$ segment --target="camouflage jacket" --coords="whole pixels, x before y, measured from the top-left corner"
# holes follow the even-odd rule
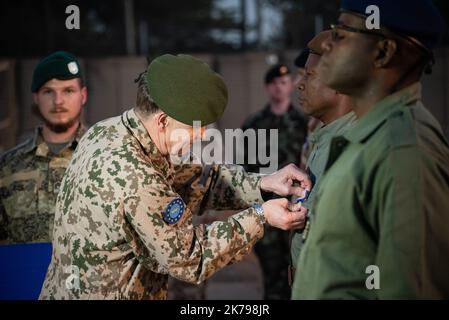
[[[63,180],[56,207],[52,260],[39,299],[165,299],[167,294],[167,283],[168,275],[187,282],[199,283],[224,266],[240,260],[263,235],[263,220],[250,205],[261,201],[259,175],[247,174],[240,166],[217,166],[205,171],[200,165],[174,166],[159,152],[134,110],[128,110],[123,115],[105,120],[92,127],[81,140]],[[223,222],[215,222],[210,225],[193,226],[192,215],[200,209],[205,210],[209,208],[234,209],[247,209]],[[164,218],[168,208],[176,202],[181,216],[179,221],[169,224]]]
[[[0,241],[9,243],[50,242],[53,228],[54,210],[56,199],[63,176],[78,142],[85,131],[84,127],[80,126],[72,142],[57,154],[51,154],[48,146],[41,136],[41,128],[36,128],[34,136],[12,149],[5,152],[0,158]]]
[[[302,147],[305,141],[307,133],[307,121],[305,117],[295,106],[291,105],[286,113],[280,116],[274,114],[270,111],[270,107],[268,104],[264,109],[248,117],[242,126],[242,130],[253,129],[278,129],[278,168],[282,168],[288,164],[293,163],[300,166]],[[269,153],[270,151],[270,137],[268,130],[265,141],[257,141],[257,151],[264,143],[266,154],[272,157]],[[255,164],[245,163],[245,169],[250,172],[258,172],[261,165],[257,160]],[[245,159],[247,156],[248,145],[245,141]]]

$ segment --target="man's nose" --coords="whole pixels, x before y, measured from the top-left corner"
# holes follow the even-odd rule
[[[64,101],[63,96],[61,92],[55,92],[54,95],[54,103],[55,105],[59,105],[63,104]]]
[[[328,38],[324,40],[321,44],[321,47],[324,52],[328,52],[331,51],[333,43],[332,45],[332,37],[328,37]]]

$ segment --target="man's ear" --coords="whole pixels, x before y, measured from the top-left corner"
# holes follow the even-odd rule
[[[387,66],[392,60],[394,56],[397,52],[397,43],[395,40],[391,39],[384,39],[377,42],[377,51],[378,53],[375,61],[374,62],[374,66],[377,68],[383,68]]]
[[[33,100],[34,104],[38,105],[38,94],[36,93],[31,94],[33,95]]]
[[[158,130],[159,131],[163,131],[168,124],[169,120],[167,115],[165,113],[161,112],[155,116],[156,123]]]
[[[88,92],[87,91],[87,87],[85,86],[81,88],[82,102],[82,106],[84,106],[87,101]]]

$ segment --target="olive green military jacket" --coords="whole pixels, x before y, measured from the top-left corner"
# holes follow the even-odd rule
[[[316,187],[324,172],[326,163],[329,155],[329,151],[332,139],[334,136],[342,135],[352,127],[356,121],[355,113],[351,111],[327,125],[317,128],[309,137],[309,143],[313,146],[307,161],[306,169],[313,183],[313,187],[307,199],[304,203],[304,206],[310,210],[312,208],[314,199],[316,194]],[[303,243],[306,239],[308,231],[310,227],[313,212],[309,211],[309,216],[304,230],[293,231],[293,236],[291,242],[291,252],[293,265],[296,269],[297,262]]]
[[[41,136],[41,128],[36,128],[34,136],[9,151],[6,151],[0,158],[0,241],[7,243],[20,243],[51,242],[53,228],[54,210],[56,199],[65,170],[79,141],[86,130],[83,126],[80,126],[72,142],[55,155],[50,152],[48,146]]]
[[[343,136],[333,139],[325,173],[319,185],[313,208],[314,218],[308,238],[301,253],[293,289],[293,298],[299,299],[346,298],[374,299],[449,298],[449,201],[449,146],[438,123],[421,102],[421,85],[417,83],[381,100]]]
[[[248,174],[239,166],[214,166],[209,171],[196,164],[172,166],[158,150],[133,109],[121,115],[98,123],[89,130],[81,141],[66,172],[56,206],[52,260],[39,299],[165,299],[167,294],[167,283],[168,275],[187,282],[199,283],[226,265],[240,260],[263,235],[263,220],[250,205],[262,201],[260,191],[260,175]],[[223,222],[194,226],[192,222],[193,214],[209,208],[220,209],[247,209]]]

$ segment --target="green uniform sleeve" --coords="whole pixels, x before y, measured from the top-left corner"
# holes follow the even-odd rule
[[[375,202],[381,206],[373,209],[378,211],[378,215],[370,215],[369,222],[374,232],[378,231],[378,247],[375,265],[379,266],[380,276],[380,289],[376,291],[379,299],[410,299],[424,297],[439,297],[444,296],[443,291],[449,289],[449,279],[447,275],[449,242],[449,226],[446,224],[449,204],[449,172],[446,161],[436,162],[422,150],[417,147],[403,147],[390,153],[386,160],[381,164],[374,188]]]
[[[250,208],[235,215],[223,222],[215,222],[210,225],[193,226],[193,214],[187,206],[180,220],[174,224],[168,224],[163,219],[163,215],[169,204],[175,199],[180,199],[179,195],[162,179],[155,179],[153,184],[135,195],[127,197],[124,203],[124,209],[126,218],[132,227],[131,233],[136,232],[139,238],[144,244],[147,250],[135,253],[139,260],[148,268],[157,273],[168,274],[183,281],[194,283],[200,283],[217,271],[230,263],[241,260],[250,250],[253,244],[263,236],[263,219],[256,214],[254,209]]]

